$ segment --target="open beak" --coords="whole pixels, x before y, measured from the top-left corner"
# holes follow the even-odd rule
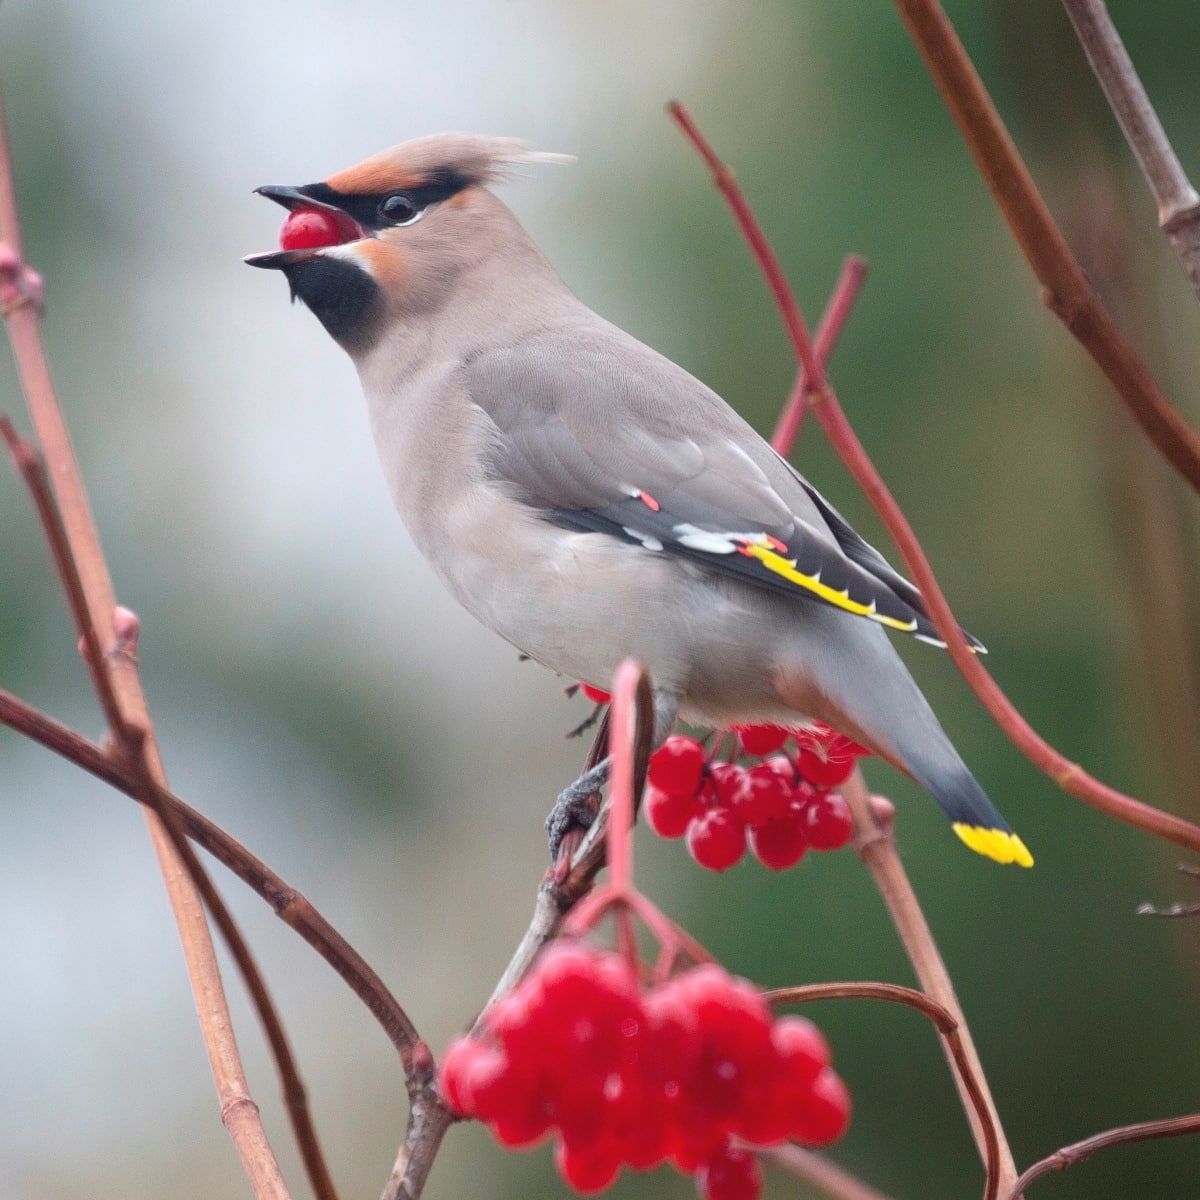
[[[300,209],[317,209],[331,214],[337,223],[340,244],[356,241],[373,235],[345,212],[334,205],[315,199],[307,193],[306,188],[278,185],[265,185],[255,189],[255,193],[278,203],[290,212]],[[317,257],[325,246],[305,249],[285,250],[253,254],[245,257],[243,261],[248,265],[268,269],[281,269],[291,264]]]

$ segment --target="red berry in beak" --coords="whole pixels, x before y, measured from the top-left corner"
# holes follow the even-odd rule
[[[340,244],[344,240],[335,216],[328,211],[311,208],[301,208],[289,212],[280,231],[280,245],[283,250],[314,249]]]

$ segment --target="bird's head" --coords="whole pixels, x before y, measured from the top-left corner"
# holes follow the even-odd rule
[[[281,235],[283,250],[247,256],[248,265],[285,272],[294,298],[302,299],[342,347],[355,356],[372,347],[390,322],[435,313],[452,293],[464,270],[528,244],[514,218],[484,187],[521,163],[562,157],[532,152],[520,141],[465,134],[442,134],[407,141],[317,183],[297,187],[265,185],[256,191],[290,210]]]

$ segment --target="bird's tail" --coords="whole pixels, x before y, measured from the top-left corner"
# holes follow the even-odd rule
[[[951,822],[954,831],[969,848],[1000,863],[1012,863],[1031,868],[1034,860],[1021,839],[1012,829],[962,762],[954,755],[954,763],[930,762],[917,755],[904,755],[906,764],[913,776],[930,794]]]

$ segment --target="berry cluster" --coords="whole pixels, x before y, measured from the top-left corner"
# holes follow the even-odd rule
[[[714,963],[696,967],[642,993],[633,968],[624,957],[576,942],[558,942],[547,949],[519,986],[489,1011],[478,1034],[457,1040],[447,1049],[440,1075],[443,1094],[455,1113],[484,1121],[502,1146],[527,1148],[556,1132],[556,1165],[565,1182],[583,1195],[607,1189],[625,1164],[640,1171],[668,1162],[695,1179],[701,1200],[755,1200],[763,1187],[757,1158],[741,1145],[770,1146],[792,1139],[811,1145],[827,1145],[842,1135],[849,1121],[850,1095],[831,1067],[829,1046],[811,1021],[789,1015],[775,1020],[762,996],[746,981],[735,979]]]
[[[835,850],[849,842],[853,829],[849,808],[841,795],[831,790],[844,782],[853,770],[856,759],[868,752],[840,733],[820,724],[797,732],[766,724],[734,728],[742,754],[763,760],[747,768],[735,762],[710,761],[702,744],[684,735],[670,736],[650,760],[644,810],[649,825],[661,836],[672,839],[685,836],[689,852],[701,866],[723,872],[741,860],[748,846],[756,858],[771,870],[784,870],[797,864],[808,850]],[[794,757],[784,752],[789,738],[795,741]]]

